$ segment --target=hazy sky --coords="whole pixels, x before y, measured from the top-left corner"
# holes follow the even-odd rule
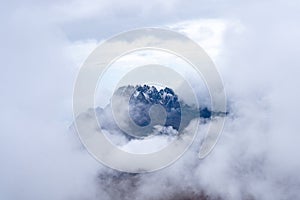
[[[72,98],[73,86],[80,66],[89,53],[102,41],[115,34],[134,28],[154,26],[173,29],[185,34],[199,43],[213,59],[223,79],[232,116],[228,119],[219,143],[211,155],[203,161],[191,159],[194,151],[170,168],[153,175],[146,175],[137,191],[136,197],[147,196],[156,198],[165,194],[161,190],[172,193],[172,187],[165,186],[171,181],[181,189],[203,190],[213,196],[221,196],[225,199],[239,199],[248,196],[258,199],[300,199],[300,161],[298,157],[300,138],[298,124],[300,109],[299,90],[300,14],[300,1],[208,1],[155,1],[1,1],[0,16],[1,27],[0,42],[1,71],[0,76],[1,107],[0,154],[1,163],[0,172],[0,199],[110,199],[97,183],[96,178],[104,167],[97,162],[84,151],[77,137],[69,128],[73,120],[72,111]],[[193,174],[180,173],[193,169]],[[185,180],[185,184],[181,184],[181,180]]]

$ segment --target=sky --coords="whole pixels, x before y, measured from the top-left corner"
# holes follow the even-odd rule
[[[226,122],[221,138],[212,153],[203,161],[196,160],[197,147],[192,147],[188,153],[172,166],[154,174],[148,174],[141,178],[139,187],[134,191],[134,198],[148,197],[150,199],[167,198],[176,191],[204,192],[213,197],[220,196],[224,199],[300,199],[300,192],[300,161],[298,157],[300,137],[298,123],[300,109],[298,88],[300,83],[299,78],[300,27],[299,16],[300,3],[296,0],[288,1],[271,0],[255,1],[181,1],[177,0],[159,1],[90,1],[17,1],[1,2],[0,20],[1,24],[0,39],[1,72],[0,77],[1,106],[0,155],[1,162],[0,173],[0,199],[111,199],[110,194],[103,185],[99,184],[97,177],[108,170],[89,155],[82,146],[76,134],[70,127],[73,121],[72,104],[73,87],[81,65],[91,52],[106,39],[114,35],[134,28],[149,27],[169,28],[184,34],[199,43],[213,60],[223,80],[231,113]],[[127,189],[122,182],[118,187]]]

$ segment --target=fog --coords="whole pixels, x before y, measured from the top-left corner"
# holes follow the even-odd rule
[[[36,2],[32,1],[16,2],[2,2],[0,18],[1,26],[0,39],[1,71],[0,75],[1,109],[0,156],[1,160],[0,175],[0,199],[159,199],[172,199],[184,197],[200,197],[207,195],[211,198],[231,199],[260,199],[264,200],[283,199],[300,199],[300,160],[298,155],[300,138],[298,127],[298,115],[300,109],[298,89],[299,83],[299,64],[298,53],[300,49],[299,3],[295,1],[258,1],[244,2],[230,1],[200,2],[196,1],[136,2],[127,3],[115,1],[111,2],[79,1],[64,2],[52,1]],[[210,155],[203,160],[198,160],[199,140],[173,165],[157,172],[138,175],[124,175],[119,179],[120,173],[110,169],[97,162],[83,147],[73,129],[72,100],[73,85],[80,66],[89,53],[102,41],[114,34],[128,29],[145,26],[169,27],[185,34],[199,43],[213,59],[224,82],[230,113],[227,118],[220,140]],[[208,124],[200,124],[200,132],[205,129]]]

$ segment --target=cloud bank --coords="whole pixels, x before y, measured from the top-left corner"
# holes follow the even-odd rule
[[[66,2],[28,2],[6,2],[2,9],[0,22],[3,26],[0,36],[1,46],[0,50],[1,56],[1,129],[0,152],[1,161],[0,176],[0,198],[5,199],[163,199],[179,199],[183,196],[199,198],[207,195],[211,198],[232,199],[299,199],[300,178],[300,160],[297,155],[299,148],[298,114],[300,110],[298,90],[299,80],[299,64],[298,55],[300,43],[299,12],[299,3],[295,1],[254,1],[245,3],[234,1],[216,1],[212,3],[175,1],[146,3],[135,2],[128,4],[90,1],[83,4],[78,1]],[[219,45],[212,45],[217,50],[214,59],[223,79],[226,89],[231,113],[227,120],[221,139],[209,157],[200,161],[196,159],[197,145],[193,146],[180,160],[170,167],[156,173],[135,176],[121,175],[104,167],[91,158],[82,147],[77,138],[68,128],[72,121],[71,100],[73,83],[81,60],[77,55],[87,55],[97,43],[109,36],[123,30],[143,26],[152,26],[172,27],[177,24],[175,29],[183,32],[201,43],[203,35],[211,38],[221,31]],[[218,25],[222,30],[216,28],[216,33],[211,29],[194,29],[200,22],[194,19],[208,19],[230,21],[225,27]],[[188,26],[181,21],[190,21]]]

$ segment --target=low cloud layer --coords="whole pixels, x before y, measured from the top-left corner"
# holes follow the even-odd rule
[[[147,3],[141,7],[140,3],[122,4],[119,10],[113,5],[94,2],[86,2],[83,8],[77,0],[72,3],[44,2],[14,2],[3,5],[0,20],[3,28],[0,34],[1,69],[0,77],[1,87],[1,129],[0,152],[1,161],[0,174],[0,199],[153,199],[183,199],[180,197],[206,197],[232,200],[247,199],[269,200],[278,199],[300,199],[300,160],[298,155],[300,138],[298,128],[298,114],[300,110],[298,89],[299,83],[299,63],[298,56],[300,44],[299,2],[268,1],[238,2],[234,1],[209,3],[187,2],[175,1],[162,5],[158,2]],[[225,84],[230,112],[220,140],[211,154],[204,160],[197,160],[198,142],[175,164],[158,172],[140,175],[122,175],[96,162],[84,149],[73,131],[68,129],[73,120],[71,97],[79,63],[78,55],[86,56],[95,45],[106,37],[128,28],[151,25],[167,27],[178,22],[192,20],[188,26],[179,22],[176,29],[197,40],[201,44],[201,34],[215,35],[213,29],[193,29],[193,23],[202,23],[193,19],[202,19],[213,18],[221,23],[225,20],[229,22],[222,31],[223,35],[216,37],[222,41],[216,46],[210,46],[217,49],[214,59]],[[143,16],[136,26],[131,26],[139,17]]]

